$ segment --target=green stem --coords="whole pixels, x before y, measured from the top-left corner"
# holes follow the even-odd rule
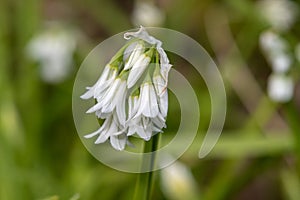
[[[288,124],[294,136],[295,148],[296,156],[297,162],[296,160],[296,165],[298,173],[299,178],[300,176],[300,134],[299,136],[300,126],[299,121],[300,117],[299,112],[298,114],[297,109],[293,102],[290,102],[285,105],[285,116],[286,114]]]
[[[158,148],[159,144],[160,134],[155,134],[150,141],[146,142],[144,142],[144,153],[148,153],[152,151],[150,159],[145,158],[144,156],[142,164],[142,169],[148,169],[149,172],[143,173],[138,174],[138,175],[135,192],[134,196],[134,200],[149,200],[151,199],[154,182],[154,174],[153,169],[155,165],[155,158],[156,154],[155,152]]]

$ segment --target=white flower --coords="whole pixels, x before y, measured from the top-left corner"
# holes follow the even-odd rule
[[[127,122],[128,132],[127,136],[131,136],[135,133],[145,140],[149,140],[153,133],[162,132],[162,128],[166,127],[165,123],[165,119],[160,112],[158,102],[158,96],[156,92],[152,83],[146,82],[141,85],[140,92],[139,96],[131,96],[129,99],[129,114]]]
[[[263,50],[267,52],[267,51],[271,51],[273,55],[274,54],[277,54],[282,52],[286,50],[287,48],[287,44],[278,34],[273,31],[269,30],[265,30],[267,31],[263,31],[260,36],[260,45],[262,49]]]
[[[275,32],[271,31],[268,30],[263,32],[260,37],[260,45],[263,52],[266,57],[267,61],[269,62],[274,72],[279,73],[283,73],[287,72],[290,68],[292,63],[292,59],[290,55],[287,53],[288,45],[286,41],[277,34]]]
[[[181,199],[199,199],[198,194],[197,187],[197,183],[191,171],[187,166],[182,163],[178,161],[176,161],[176,162],[164,169],[160,171],[161,184],[162,190],[165,195],[170,199],[178,200]]]
[[[76,46],[76,41],[75,34],[70,31],[67,31],[58,25],[52,25],[48,27],[40,33],[33,37],[29,43],[26,50],[29,56],[34,60],[40,62],[40,69],[41,77],[45,82],[52,83],[59,83],[66,79],[66,78],[70,73],[72,69],[73,61],[73,54],[75,50]]]
[[[83,136],[86,138],[91,138],[97,135],[98,135],[98,137],[95,142],[95,144],[103,143],[106,142],[110,137],[110,142],[113,147],[118,150],[123,150],[125,147],[127,141],[127,137],[126,134],[122,128],[116,122],[116,113],[112,114],[108,117],[106,119],[100,128],[96,131],[90,134]]]
[[[144,49],[144,45],[140,42],[138,42],[133,45],[135,45],[133,50],[131,52],[130,50],[132,46],[130,46],[125,50],[124,55],[124,57],[127,53],[129,54],[130,52],[130,55],[128,61],[125,63],[124,70],[128,70],[128,69],[132,68],[132,66],[136,63],[139,58],[143,53],[145,48]]]
[[[146,2],[142,1],[135,1],[136,3],[133,10],[132,19],[133,23],[137,25],[142,25],[151,27],[152,26],[158,26],[162,25],[165,19],[165,15],[161,9],[160,9],[152,3],[147,1]]]
[[[292,1],[288,0],[262,0],[258,2],[258,8],[261,12],[261,13],[274,29],[281,31],[285,31],[289,29],[294,23],[296,19],[298,12],[298,8],[296,4]]]
[[[112,135],[110,138],[110,142],[113,147],[114,148],[120,151],[124,150],[125,149],[125,145],[128,143],[126,133],[122,132],[122,134]]]
[[[165,80],[159,72],[156,74],[154,71],[153,84],[154,86],[157,94],[158,102],[160,110],[160,111],[163,117],[165,117],[167,116],[168,106],[168,95],[166,86],[166,82]]]
[[[281,74],[273,74],[269,77],[268,82],[268,94],[271,99],[276,102],[285,102],[290,101],[293,95],[294,85],[292,78],[291,80],[291,77]]]
[[[85,136],[85,138],[90,138],[99,135],[94,144],[104,143],[109,137],[112,147],[118,150],[124,150],[125,146],[127,142],[127,137],[125,131],[126,114],[125,111],[125,103],[127,90],[126,85],[126,81],[121,78],[117,78],[113,80],[112,84],[108,87],[99,94],[98,94],[96,89],[92,92],[99,95],[92,95],[98,102],[86,112],[89,113],[95,112],[97,117],[105,120],[101,127],[96,131],[92,133]],[[102,79],[102,75],[99,80]],[[99,81],[97,81],[96,86]],[[92,97],[91,95],[88,96]],[[105,73],[102,74],[105,75]]]
[[[127,125],[129,126],[127,136],[130,136],[136,133],[139,137],[147,141],[151,139],[152,135],[152,131],[153,131],[152,125],[150,122],[149,118],[147,118],[143,116],[138,116],[138,117],[131,119],[129,124]]]
[[[105,67],[100,77],[93,86],[85,88],[88,90],[80,97],[83,99],[88,99],[92,98],[96,100],[96,104],[86,111],[88,113],[94,113],[98,118],[105,119],[100,128],[94,132],[85,136],[85,138],[91,138],[98,135],[95,144],[103,143],[109,139],[112,147],[118,150],[123,150],[128,142],[129,145],[128,137],[135,134],[147,141],[156,133],[162,132],[162,129],[166,127],[166,119],[168,107],[167,80],[169,71],[171,66],[166,54],[161,46],[161,42],[148,34],[142,26],[138,32],[131,33],[129,32],[124,34],[124,38],[135,37],[137,41],[129,43],[118,51],[118,52]],[[155,60],[156,64],[154,70],[150,64],[150,60]],[[134,87],[134,91],[128,98],[127,93]],[[144,73],[146,75],[144,81],[142,78]],[[125,108],[128,101],[128,109]],[[142,84],[137,81],[141,79]],[[148,46],[143,44],[148,42]]]
[[[272,68],[274,72],[282,73],[286,72],[290,69],[292,62],[292,57],[285,53],[283,53],[273,57],[271,61],[272,63]]]
[[[139,115],[143,114],[146,117],[152,117],[152,118],[157,116],[159,111],[158,108],[157,97],[153,87],[152,83],[144,83],[141,87],[140,99],[139,109],[138,107],[137,114],[135,115]]]
[[[145,140],[149,140],[151,138],[152,134],[152,130],[150,130],[151,126],[150,128],[146,123],[145,126],[142,123],[145,121],[139,116],[134,118],[138,110],[140,102],[139,100],[139,96],[135,95],[132,96],[130,96],[128,102],[128,120],[126,125],[128,128],[127,136],[131,136],[135,134],[136,133],[142,138]],[[148,129],[146,128],[149,127]]]
[[[115,79],[111,86],[107,89],[103,95],[99,96],[96,97],[97,103],[87,111],[87,113],[98,112],[96,113],[99,118],[104,118],[108,115],[107,114],[111,113],[116,109],[117,114],[119,121],[120,124],[124,125],[126,120],[125,107],[125,100],[127,91],[126,88],[126,81],[119,78]]]
[[[162,47],[162,42],[159,40],[158,40],[152,36],[151,37],[142,25],[139,30],[136,32],[128,32],[124,34],[124,38],[128,40],[132,38],[138,38],[148,43],[156,46],[156,50],[159,54],[160,60],[160,70],[161,74],[165,81],[166,86],[167,86],[168,78],[168,73],[172,66],[169,62],[169,60],[166,53],[165,52]]]
[[[127,84],[127,87],[130,88],[136,83],[143,73],[149,64],[151,60],[151,56],[153,55],[148,55],[153,53],[149,52],[153,50],[149,50],[149,51],[139,56],[139,57],[132,67],[132,68],[129,73]]]
[[[86,89],[88,90],[85,94],[81,95],[81,98],[84,99],[88,99],[92,97],[95,98],[96,98],[103,95],[100,95],[110,86],[115,79],[117,75],[117,68],[113,68],[109,63],[104,69],[100,77],[96,83],[91,87],[87,87]]]
[[[260,45],[267,60],[270,64],[272,68],[273,72],[270,76],[268,80],[268,94],[271,99],[276,102],[287,102],[292,98],[294,85],[291,77],[287,76],[286,74],[292,65],[292,58],[288,52],[287,53],[288,46],[287,42],[277,34],[273,31],[267,30],[262,33],[260,37]]]

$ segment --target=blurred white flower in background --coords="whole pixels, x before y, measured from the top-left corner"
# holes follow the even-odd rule
[[[293,62],[293,58],[288,51],[288,43],[279,35],[273,31],[268,30],[261,33],[260,38],[260,46],[267,60],[272,68],[272,72],[268,79],[268,89],[267,87],[268,94],[271,100],[282,103],[287,102],[292,99],[294,92],[294,84],[292,78],[289,76],[287,74],[291,67]]]
[[[267,31],[263,31],[260,36],[260,43],[263,49],[267,51],[269,50],[276,51],[276,52],[279,51],[285,50],[287,47],[287,45],[285,41],[277,34],[273,31],[271,30],[265,30]]]
[[[269,96],[273,101],[282,103],[290,101],[293,96],[294,92],[294,84],[292,78],[286,75],[282,74],[271,74],[268,80],[268,94]]]
[[[41,77],[45,82],[52,83],[59,83],[65,80],[72,70],[73,64],[73,54],[75,50],[76,46],[76,36],[73,31],[69,30],[65,28],[61,25],[54,23],[50,23],[46,28],[32,38],[27,47],[27,52],[30,58],[40,63],[40,71]]]
[[[289,70],[291,66],[292,62],[292,58],[287,54],[281,54],[277,56],[272,59],[272,63],[273,71],[278,72],[285,72]]]
[[[160,26],[164,23],[165,19],[165,13],[155,5],[154,4],[153,2],[149,1],[135,1],[135,4],[132,16],[132,20],[133,24],[137,25],[150,26],[148,27],[155,26]]]
[[[269,23],[275,30],[281,31],[285,31],[289,29],[294,23],[296,21],[298,13],[298,8],[296,4],[292,1],[288,0],[262,0],[257,2],[259,3],[257,4],[258,8],[262,15]]]
[[[292,59],[290,55],[288,53],[288,45],[286,41],[273,31],[269,30],[262,32],[260,36],[260,46],[267,60],[271,66],[274,72],[282,73],[288,71],[292,63]]]
[[[199,195],[197,192],[197,183],[190,170],[187,166],[182,163],[178,161],[177,161],[170,166],[161,170],[160,174],[162,191],[167,198],[173,200],[194,199],[199,199]]]

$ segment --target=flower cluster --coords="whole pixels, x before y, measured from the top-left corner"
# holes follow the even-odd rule
[[[294,83],[292,78],[290,75],[291,68],[293,63],[293,59],[291,54],[289,51],[289,47],[287,42],[279,35],[273,31],[269,30],[263,32],[260,37],[260,45],[263,52],[267,60],[272,68],[272,73],[268,79],[268,94],[271,99],[276,102],[280,102],[282,103],[287,102],[293,97],[294,91]]]
[[[260,46],[265,57],[267,61],[272,68],[272,72],[268,79],[268,94],[271,100],[282,103],[287,102],[291,100],[294,94],[294,89],[295,85],[292,75],[292,68],[294,64],[293,54],[291,52],[291,47],[285,39],[282,34],[290,30],[295,23],[297,19],[299,13],[299,9],[293,1],[289,0],[262,0],[257,3],[258,7],[262,15],[269,24],[270,27],[266,30],[262,31],[260,38]]]
[[[168,107],[168,98],[167,87],[168,73],[171,67],[166,54],[161,46],[161,42],[148,34],[142,26],[137,32],[131,32],[125,33],[124,38],[130,41],[124,46],[117,53],[105,67],[100,77],[92,87],[87,87],[87,91],[80,97],[83,99],[88,99],[92,98],[96,101],[95,105],[90,108],[86,113],[95,113],[96,117],[104,121],[100,128],[94,132],[85,136],[85,138],[90,138],[97,136],[95,144],[103,143],[109,139],[112,147],[118,150],[123,150],[128,142],[128,137],[135,134],[139,137],[147,141],[156,133],[162,132],[162,129],[166,127],[166,119]]]

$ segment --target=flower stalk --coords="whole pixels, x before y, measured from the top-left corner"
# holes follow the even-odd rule
[[[154,182],[154,171],[156,152],[158,150],[160,134],[166,126],[166,120],[168,108],[168,95],[167,91],[168,73],[171,67],[168,57],[162,47],[162,42],[149,35],[142,26],[137,32],[128,32],[124,34],[124,38],[130,41],[120,49],[105,67],[100,77],[93,86],[87,87],[87,91],[80,97],[83,99],[95,98],[95,104],[85,112],[90,113],[95,113],[96,117],[101,121],[100,127],[94,132],[83,136],[88,139],[96,137],[94,144],[103,143],[109,140],[112,147],[117,150],[122,151],[126,148],[126,144],[130,144],[128,138],[134,135],[144,140],[144,153],[150,154],[150,158],[147,156],[143,156],[141,172],[147,169],[147,173],[139,173],[138,178],[135,195],[135,200],[146,200],[151,199],[152,189]]]
[[[150,141],[144,142],[144,153],[148,153],[151,152],[151,156],[150,161],[147,159],[143,159],[142,166],[142,168],[149,168],[149,172],[143,173],[139,173],[137,179],[134,197],[134,200],[148,200],[152,199],[153,188],[155,180],[155,174],[156,174],[154,170],[155,163],[156,151],[158,150],[161,134],[155,134]],[[150,166],[147,165],[151,164],[150,165]]]

